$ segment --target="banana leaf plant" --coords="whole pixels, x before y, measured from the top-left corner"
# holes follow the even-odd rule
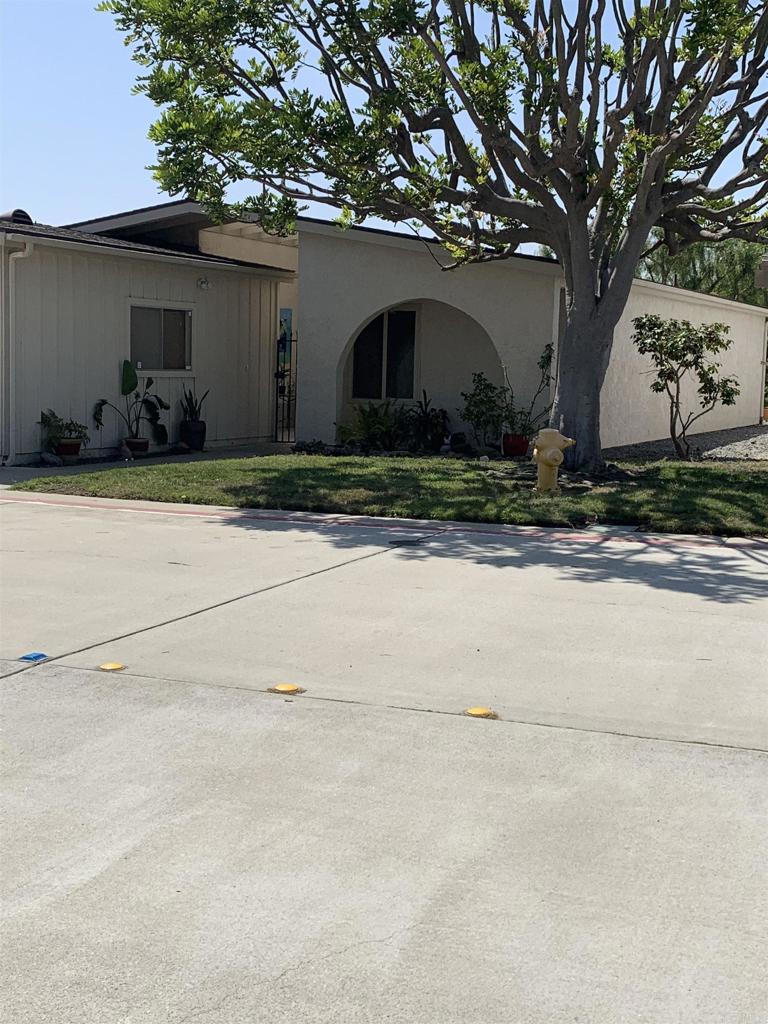
[[[105,407],[111,408],[125,424],[128,432],[127,437],[137,439],[141,437],[141,421],[149,423],[153,441],[157,444],[163,445],[168,443],[167,427],[159,421],[161,413],[171,408],[159,395],[151,393],[154,382],[153,378],[147,377],[141,385],[135,368],[129,359],[122,362],[121,379],[121,394],[125,403],[125,412],[105,398],[99,399],[94,406],[93,419],[99,428],[103,428],[103,411]]]

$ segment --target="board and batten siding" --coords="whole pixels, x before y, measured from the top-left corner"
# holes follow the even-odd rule
[[[191,371],[146,371],[156,379],[156,392],[172,406],[163,416],[171,442],[177,441],[182,387],[193,385],[199,395],[210,388],[204,409],[209,443],[224,445],[271,439],[273,430],[274,368],[278,320],[278,280],[245,272],[122,257],[111,253],[80,252],[74,248],[47,247],[36,239],[33,254],[18,264],[16,272],[16,459],[36,454],[41,446],[39,421],[41,409],[52,408],[61,416],[88,424],[92,451],[117,446],[125,432],[114,412],[105,409],[103,431],[97,431],[92,418],[93,405],[102,396],[121,406],[119,386],[121,361],[130,356],[130,306],[144,301],[191,309]],[[204,291],[197,283],[204,276],[210,285]]]

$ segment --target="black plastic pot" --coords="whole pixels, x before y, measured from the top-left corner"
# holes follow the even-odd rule
[[[202,451],[204,447],[206,435],[206,421],[200,421],[182,420],[180,423],[180,441],[193,451]]]
[[[145,438],[140,438],[128,437],[124,439],[124,443],[131,453],[136,454],[147,454],[149,447],[149,439]]]

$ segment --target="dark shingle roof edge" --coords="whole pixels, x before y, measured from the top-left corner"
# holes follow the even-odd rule
[[[88,245],[120,251],[127,251],[150,256],[160,256],[203,263],[212,263],[227,267],[249,268],[259,270],[272,270],[283,274],[287,273],[281,268],[223,257],[204,253],[198,250],[178,249],[148,245],[144,243],[137,243],[104,235],[94,234],[67,227],[59,227],[38,224],[28,225],[0,219],[0,232]]]

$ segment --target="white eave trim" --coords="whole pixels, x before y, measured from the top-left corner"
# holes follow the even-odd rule
[[[299,236],[299,247],[302,233],[335,238],[344,241],[377,245],[423,253],[429,251],[436,257],[441,255],[450,257],[441,243],[411,236],[386,233],[363,227],[351,227],[343,229],[331,223],[317,223],[297,218],[296,231]],[[497,267],[506,262],[518,269],[555,276],[562,276],[562,269],[559,263],[545,259],[527,258],[524,253],[508,257],[506,261],[494,261]],[[464,265],[468,268],[482,266],[483,264],[472,263]]]
[[[204,216],[202,208],[198,203],[190,200],[183,203],[173,203],[163,204],[144,210],[109,216],[98,219],[77,222],[67,226],[75,229],[80,228],[91,233],[97,233],[131,227],[170,221],[177,218],[192,215]]]
[[[244,273],[248,275],[290,281],[296,277],[296,272],[275,268],[225,263],[212,259],[194,258],[150,251],[128,249],[122,247],[51,238],[46,236],[2,231],[0,235],[7,240],[19,243],[31,242],[40,247],[63,248],[105,256],[129,258],[138,260],[168,262],[177,265],[202,268],[213,271]]]
[[[757,314],[768,319],[768,307],[758,306],[731,299],[725,298],[661,283],[654,282],[641,278],[635,278],[633,282],[633,289],[637,287],[661,293],[667,296],[677,296],[689,301],[710,307],[714,306],[734,311],[740,311],[750,314]]]

